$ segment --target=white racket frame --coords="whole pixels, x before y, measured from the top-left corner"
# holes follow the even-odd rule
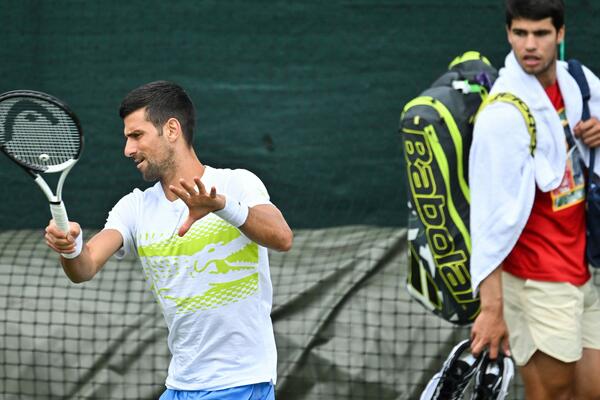
[[[40,174],[33,172],[35,182],[43,192],[47,198],[50,204],[50,209],[53,219],[60,230],[66,233],[69,231],[69,222],[67,213],[62,198],[62,191],[66,177],[78,160],[76,159],[72,159],[59,165],[49,167],[45,173],[62,172],[57,183],[56,193],[55,195],[47,183]]]
[[[18,90],[7,92],[0,95],[2,100],[17,96],[30,97],[50,102],[63,109],[74,121],[78,129],[81,136],[81,146],[79,150],[77,158],[66,161],[58,165],[49,166],[43,171],[36,171],[29,168],[11,155],[7,153],[7,156],[29,173],[48,199],[52,216],[56,224],[61,231],[65,233],[69,233],[69,221],[65,206],[62,200],[62,191],[66,177],[79,158],[81,154],[83,146],[83,136],[78,119],[65,103],[52,96],[42,92],[27,90]],[[51,189],[40,173],[56,173],[61,172],[57,185],[56,195]]]

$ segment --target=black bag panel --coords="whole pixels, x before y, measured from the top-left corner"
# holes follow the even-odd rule
[[[590,170],[590,185],[586,194],[587,198],[586,203],[587,207],[586,214],[586,227],[587,231],[586,240],[586,256],[589,264],[595,268],[600,268],[600,181]]]
[[[497,71],[479,58],[454,65],[450,70],[443,74],[427,89],[406,105],[401,117],[400,126],[406,164],[409,200],[409,270],[407,280],[407,287],[412,296],[435,314],[450,322],[461,325],[472,323],[479,311],[479,298],[473,296],[469,262],[470,256],[468,170],[468,159],[471,142],[474,117],[497,75]]]

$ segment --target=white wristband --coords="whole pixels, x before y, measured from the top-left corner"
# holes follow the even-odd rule
[[[83,238],[82,240],[83,235],[82,230],[79,235],[76,237],[75,242],[75,251],[72,253],[61,253],[62,257],[66,258],[67,259],[71,259],[75,258],[81,254],[83,246]]]
[[[225,198],[225,206],[223,209],[215,211],[214,213],[221,218],[228,222],[235,227],[239,227],[245,223],[248,216],[249,210],[248,206],[232,199]]]

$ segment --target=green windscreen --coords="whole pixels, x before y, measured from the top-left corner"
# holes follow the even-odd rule
[[[135,187],[147,188],[131,160],[124,156],[123,124],[117,113],[121,100],[132,89],[153,80],[172,80],[186,89],[197,108],[196,152],[203,163],[214,167],[247,168],[259,176],[294,231],[296,240],[290,253],[270,253],[274,300],[272,316],[278,351],[278,400],[415,400],[457,342],[469,336],[469,327],[457,328],[441,320],[412,299],[406,291],[407,223],[406,175],[398,126],[401,109],[444,72],[452,58],[468,50],[478,50],[499,68],[508,52],[502,0],[424,0],[234,1],[196,0],[163,1],[5,0],[0,5],[0,93],[24,88],[46,92],[64,100],[80,118],[85,140],[82,158],[67,177],[63,195],[70,219],[81,223],[86,239],[103,226],[109,209]],[[165,325],[136,259],[111,260],[93,281],[77,285],[67,281],[54,253],[45,246],[43,231],[50,217],[47,200],[29,176],[4,156],[0,159],[0,399],[153,399],[163,392],[169,357]],[[597,49],[600,2],[567,0],[567,57],[578,58],[593,71],[600,72],[600,56]],[[522,384],[514,380],[509,398],[523,399]]]
[[[0,11],[0,32],[4,40],[0,50],[0,92],[16,89],[32,89],[50,93],[68,103],[81,119],[85,137],[84,155],[67,179],[63,197],[70,217],[85,226],[101,227],[113,203],[133,188],[148,186],[123,154],[122,122],[118,116],[119,103],[129,90],[153,80],[172,80],[187,89],[197,108],[196,150],[201,160],[212,167],[249,168],[265,182],[273,199],[294,227],[310,228],[356,224],[402,226],[406,224],[405,176],[397,127],[401,108],[440,74],[455,55],[476,48],[498,62],[506,51],[500,7],[496,1],[467,1],[459,10],[442,1],[415,2],[335,1],[321,2],[256,1],[206,2],[192,1],[150,2],[136,0],[117,3],[74,1],[11,1]],[[50,217],[42,194],[20,170],[1,157],[0,178],[8,189],[0,197],[4,210],[16,210],[0,217],[0,228],[42,228]]]

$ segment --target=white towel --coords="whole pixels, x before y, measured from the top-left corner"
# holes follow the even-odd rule
[[[509,92],[517,96],[527,104],[535,118],[537,130],[537,145],[533,158],[529,151],[530,138],[523,116],[514,106],[500,102],[494,103],[485,108],[478,116],[475,124],[469,162],[469,181],[471,193],[471,206],[470,227],[472,239],[471,273],[474,293],[478,291],[479,284],[504,261],[516,243],[529,217],[535,194],[535,186],[546,193],[560,184],[564,175],[566,162],[565,135],[559,116],[542,86],[535,77],[524,72],[511,51],[490,93]],[[582,98],[576,82],[569,73],[565,62],[559,61],[557,67],[557,78],[565,104],[566,112],[571,130],[580,121],[582,108]],[[600,116],[600,80],[584,66],[592,97],[589,104],[592,116]],[[589,155],[587,147],[577,139],[577,146],[587,164]],[[600,154],[596,154],[595,172],[600,173]]]

